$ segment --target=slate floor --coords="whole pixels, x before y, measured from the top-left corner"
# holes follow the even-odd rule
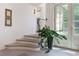
[[[68,50],[63,49],[59,48],[53,48],[53,50],[51,52],[47,53],[45,53],[45,50],[42,50],[37,52],[24,50],[17,50],[9,49],[5,49],[1,51],[0,52],[0,56],[79,56],[79,52]]]

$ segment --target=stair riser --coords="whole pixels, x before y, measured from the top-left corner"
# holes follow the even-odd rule
[[[17,39],[16,41],[28,42],[36,43],[40,43],[38,41],[28,40],[21,40]]]
[[[29,45],[33,45],[38,46],[38,44],[36,43],[28,42],[16,41],[16,44],[20,44]]]
[[[22,38],[29,39],[36,39],[37,40],[41,38],[36,38],[28,37],[24,37]]]
[[[28,40],[37,41],[37,42],[42,38],[29,38],[25,37],[22,39]]]
[[[17,44],[15,45],[6,45],[6,47],[29,47],[34,48],[38,48],[40,46],[28,45],[21,45]]]
[[[35,48],[37,49],[33,48],[35,49],[31,48],[27,48],[21,47],[6,47],[6,49],[11,49],[22,50],[34,51],[40,51],[40,48]]]
[[[35,38],[41,38],[38,36],[34,36],[30,35],[32,36],[28,35],[24,35],[24,37],[28,37]]]

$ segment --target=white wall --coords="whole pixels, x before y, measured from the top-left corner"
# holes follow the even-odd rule
[[[46,19],[46,4],[44,3],[42,4],[40,4],[39,7],[41,10],[39,17],[43,19]]]
[[[36,22],[36,18],[34,14],[33,13],[33,9],[32,11],[33,8],[34,7],[29,4],[13,4],[15,3],[11,4],[6,4],[8,3],[4,4],[0,4],[0,49],[3,49],[6,44],[9,44],[14,42],[17,38],[21,38],[22,36],[26,34],[27,35],[28,34],[32,34],[36,33],[36,24],[37,26]],[[4,24],[5,20],[5,8],[7,8],[11,9],[13,14],[12,15],[12,26],[10,27],[5,26],[5,22]]]
[[[44,3],[42,4],[40,4],[39,7],[41,10],[39,14],[39,18],[44,19],[46,19],[46,4]],[[45,28],[46,22],[45,20],[40,20],[40,28],[42,29],[44,26]]]
[[[41,8],[41,11],[38,15],[39,18],[46,19],[47,18],[49,20],[45,21],[41,20],[40,23],[42,29],[45,25],[51,26],[49,27],[53,28],[54,26],[54,4],[50,3],[45,3],[47,4],[44,3],[38,6],[38,8]]]
[[[50,3],[47,3],[46,6],[46,17],[48,20],[47,21],[47,25],[51,27],[52,29],[54,26],[54,4]]]

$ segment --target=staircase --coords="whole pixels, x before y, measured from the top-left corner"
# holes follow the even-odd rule
[[[40,37],[37,35],[24,35],[24,37],[20,39],[16,39],[16,42],[13,43],[5,46],[6,49],[13,49],[22,50],[35,51],[40,51],[40,48],[38,44],[40,40]]]

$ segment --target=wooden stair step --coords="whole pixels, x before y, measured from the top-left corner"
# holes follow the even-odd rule
[[[22,38],[29,39],[33,39],[37,40],[41,38],[37,38],[29,37],[24,37]]]
[[[36,35],[24,35],[24,37],[29,37],[36,38],[40,38],[40,36]]]
[[[24,38],[20,39],[16,39],[16,41],[23,41],[30,42],[39,43],[39,40],[33,39],[28,39],[30,38],[26,39],[28,38]]]
[[[25,51],[23,50],[32,51],[40,51],[40,48],[36,48],[24,47],[5,47],[5,49],[9,49],[16,50],[22,50]]]
[[[8,44],[10,45],[6,45],[6,47],[29,47],[34,48],[38,48],[39,46],[28,44],[30,45],[25,44],[27,45],[23,44]]]
[[[29,44],[27,45],[31,44],[29,45],[34,45],[38,46],[38,43],[29,42],[25,41],[17,41],[14,43],[19,44],[26,44],[24,45]]]

